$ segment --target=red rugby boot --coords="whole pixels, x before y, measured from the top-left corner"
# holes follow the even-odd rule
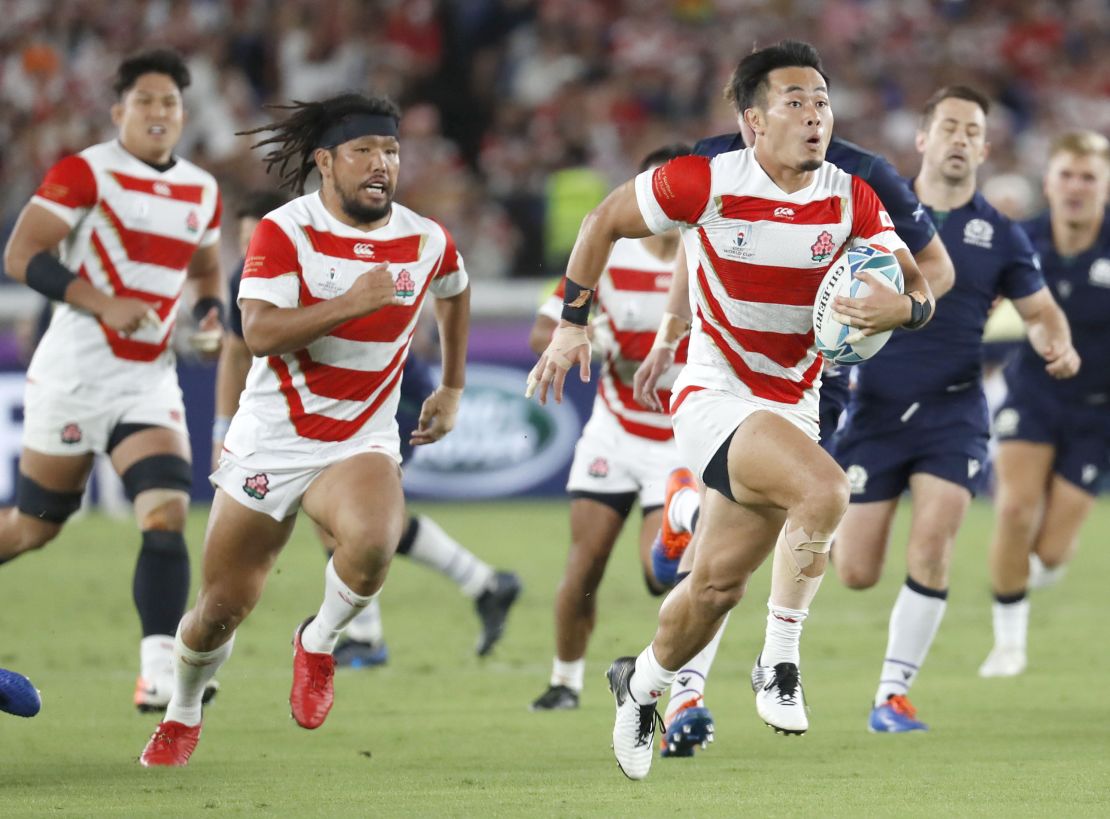
[[[313,618],[305,620],[294,634],[293,682],[290,697],[291,715],[300,726],[307,729],[315,729],[323,724],[334,702],[334,691],[333,682],[335,663],[333,654],[306,652],[301,642],[301,633]]]
[[[175,721],[164,721],[159,724],[139,757],[140,764],[145,767],[180,767],[186,765],[198,742],[201,730],[201,723],[191,727]]]

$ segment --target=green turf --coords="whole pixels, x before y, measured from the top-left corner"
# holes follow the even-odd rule
[[[532,714],[525,707],[545,687],[552,650],[551,603],[565,557],[566,513],[561,503],[421,506],[479,554],[522,573],[527,589],[494,656],[483,663],[471,654],[478,627],[470,604],[446,580],[399,559],[382,596],[391,660],[386,668],[339,673],[336,705],[326,726],[310,733],[289,720],[290,633],[318,604],[324,564],[309,528],[302,525],[279,562],[259,609],[241,630],[233,658],[219,675],[224,688],[208,714],[201,743],[188,769],[148,771],[134,761],[157,719],[136,714],[129,704],[137,664],[137,624],[129,596],[136,537],[128,523],[94,518],[75,521],[49,549],[0,568],[0,665],[28,673],[43,692],[44,708],[35,719],[0,718],[0,815],[637,816],[1106,815],[1110,810],[1110,710],[1105,692],[1110,662],[1102,633],[1105,579],[1110,575],[1110,503],[1102,502],[1088,523],[1079,555],[1063,585],[1035,596],[1030,639],[1030,670],[1018,679],[983,681],[974,672],[991,644],[984,552],[991,510],[976,503],[959,540],[948,613],[932,655],[914,690],[915,704],[934,729],[925,735],[869,736],[864,727],[884,647],[887,616],[905,565],[897,546],[880,587],[865,593],[847,592],[831,577],[817,600],[803,645],[812,730],[803,738],[778,737],[756,719],[746,677],[761,640],[767,579],[762,571],[729,626],[708,693],[718,729],[718,742],[692,760],[657,760],[647,782],[626,781],[608,749],[613,707],[601,675],[614,655],[638,652],[652,636],[657,603],[644,593],[630,537],[621,541],[600,595],[601,616],[590,651],[582,708],[578,712]],[[190,523],[190,540],[197,554],[206,515],[197,510]]]

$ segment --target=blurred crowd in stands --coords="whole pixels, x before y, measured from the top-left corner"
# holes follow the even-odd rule
[[[1110,10],[1102,0],[451,0],[0,0],[0,240],[50,165],[61,156],[110,137],[111,78],[120,56],[155,45],[171,45],[187,55],[194,83],[185,96],[190,118],[180,152],[218,175],[229,214],[242,191],[271,185],[240,132],[275,116],[263,104],[320,97],[346,90],[389,94],[404,107],[400,201],[447,224],[466,255],[471,276],[491,278],[559,273],[582,216],[609,188],[632,175],[641,157],[658,145],[734,130],[736,120],[720,93],[738,58],[751,49],[789,36],[817,44],[830,74],[837,134],[884,153],[906,174],[917,167],[913,140],[919,107],[936,87],[953,81],[981,87],[998,102],[991,118],[992,158],[983,176],[1000,176],[1016,209],[1036,209],[1046,145],[1053,135],[1072,126],[1110,132]]]

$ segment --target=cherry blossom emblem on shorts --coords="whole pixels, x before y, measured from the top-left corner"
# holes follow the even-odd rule
[[[821,232],[814,244],[810,247],[813,262],[823,262],[831,256],[835,249],[832,234],[827,230]]]
[[[609,464],[606,458],[598,457],[591,462],[588,468],[588,473],[591,477],[600,478],[604,478],[608,476],[609,472]]]
[[[69,444],[75,444],[81,442],[83,435],[80,426],[76,423],[71,423],[64,424],[60,436],[62,443]]]
[[[399,298],[411,298],[415,293],[415,283],[411,275],[407,269],[402,269],[395,280],[395,295]]]
[[[264,473],[259,473],[246,479],[243,486],[243,491],[249,496],[257,500],[262,500],[269,493],[269,477]]]

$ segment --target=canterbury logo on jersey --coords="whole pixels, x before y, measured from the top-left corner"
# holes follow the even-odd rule
[[[374,249],[372,245],[367,243],[358,243],[353,246],[353,251],[357,256],[371,258],[374,256]]]

